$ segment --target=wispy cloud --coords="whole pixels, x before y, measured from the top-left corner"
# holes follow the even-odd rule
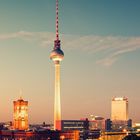
[[[0,34],[0,40],[5,40],[17,38],[28,38],[33,36],[33,33],[29,32],[22,31],[14,33]]]
[[[75,49],[85,51],[93,54],[97,53],[98,54],[102,54],[99,56],[101,56],[97,61],[96,63],[99,64],[106,66],[110,66],[116,62],[120,57],[121,56],[127,53],[130,53],[136,51],[140,49],[140,37],[133,37],[113,36],[95,36],[91,35],[87,36],[71,35],[63,35],[65,34],[61,35],[62,44],[65,49]],[[18,31],[20,32],[4,34],[0,34],[0,41],[2,40],[17,39],[17,38],[25,40],[31,40],[35,41],[35,40],[39,41],[41,46],[46,47],[53,45],[53,41],[55,37],[55,35],[54,33],[46,32],[36,32]]]
[[[131,37],[107,36],[81,36],[83,37],[79,37],[70,42],[66,42],[64,46],[66,46],[69,48],[76,48],[82,50],[87,51],[93,54],[95,53],[100,54],[101,57],[95,62],[98,64],[100,64],[106,66],[110,66],[116,62],[118,59],[119,61],[120,56],[127,54],[125,53],[130,53],[135,51],[140,50],[140,37]]]

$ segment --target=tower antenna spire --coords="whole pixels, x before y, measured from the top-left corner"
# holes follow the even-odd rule
[[[59,19],[58,16],[59,16],[58,12],[59,14],[58,10],[59,12],[58,7],[58,0],[56,0],[56,38],[54,42],[54,51],[56,49],[60,49],[60,45],[59,34]]]
[[[58,15],[59,17],[58,13],[59,15],[58,11],[59,13],[58,9],[59,11],[58,6],[58,0],[56,0],[56,40],[59,40],[59,20]]]

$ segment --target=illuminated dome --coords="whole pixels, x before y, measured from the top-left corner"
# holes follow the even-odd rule
[[[50,56],[50,60],[51,59],[54,61],[62,61],[64,57],[64,55],[63,51],[59,48],[55,49],[51,52]]]

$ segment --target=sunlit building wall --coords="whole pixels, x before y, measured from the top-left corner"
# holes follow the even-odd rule
[[[112,99],[111,108],[111,120],[113,121],[117,120],[115,121],[127,121],[128,119],[128,99],[124,97],[116,97]]]
[[[28,101],[25,101],[21,98],[16,101],[13,101],[14,109],[14,120],[13,125],[14,129],[21,130],[27,130],[29,126],[28,123]]]
[[[89,122],[89,129],[92,130],[98,129],[103,130],[105,130],[105,119],[102,117],[98,116],[90,115]]]
[[[60,134],[60,140],[79,140],[80,139],[79,135],[80,137],[79,132],[78,130],[71,130],[69,131],[62,131]]]
[[[128,123],[128,99],[124,97],[116,97],[112,99],[111,112],[112,129],[114,132],[114,130],[117,131],[115,130],[120,131],[124,131],[122,130],[127,129],[129,128]]]

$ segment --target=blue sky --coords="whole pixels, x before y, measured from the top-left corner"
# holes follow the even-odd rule
[[[105,1],[101,0],[87,0],[89,1],[82,0],[78,1],[70,0],[72,1],[66,0],[60,0],[60,17],[61,29],[60,29],[62,33],[73,34],[82,34],[113,35],[125,35],[129,36],[133,35],[135,36],[139,35],[140,30],[139,28],[140,18],[138,17],[139,13],[139,0],[131,1],[133,0],[114,0],[116,1],[109,0]],[[32,31],[44,31],[45,28],[48,31],[54,31],[54,25],[55,25],[54,21],[55,11],[54,12],[55,5],[55,1],[49,0],[42,0],[40,1],[34,0],[26,1],[28,0],[23,1],[13,0],[15,1],[6,0],[8,1],[1,0],[0,11],[2,25],[0,30],[4,32],[23,30],[21,29]],[[4,28],[7,27],[7,29]]]
[[[60,0],[59,4],[60,36],[62,43],[62,48],[65,54],[65,58],[62,63],[61,76],[62,114],[64,119],[77,119],[87,117],[91,114],[110,118],[111,98],[115,96],[126,96],[129,100],[130,117],[135,121],[139,121],[139,114],[140,112],[138,107],[140,95],[139,96],[140,90],[139,86],[140,80],[140,60],[140,19],[139,15],[140,11],[140,0],[80,0]],[[30,122],[52,122],[53,118],[53,102],[54,90],[53,92],[54,68],[53,63],[49,59],[49,55],[53,47],[53,41],[55,38],[55,0],[5,0],[0,0],[0,78],[0,92],[1,98],[0,121],[5,121],[12,120],[12,112],[13,110],[12,101],[17,99],[20,95],[19,91],[22,89],[23,98],[29,101],[29,110]]]

